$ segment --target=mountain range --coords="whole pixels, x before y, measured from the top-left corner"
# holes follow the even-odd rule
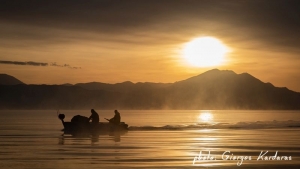
[[[0,74],[0,109],[89,109],[93,108],[98,109],[252,109],[273,109],[300,110],[300,93],[292,91],[286,88],[275,87],[270,83],[265,83],[247,73],[237,74],[234,71],[213,69],[196,76],[180,81],[172,83],[134,83],[127,81],[122,83],[110,84],[97,82],[72,84],[54,85],[27,85],[12,76]]]

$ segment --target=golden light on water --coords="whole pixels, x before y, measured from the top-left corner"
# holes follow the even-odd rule
[[[201,37],[193,40],[185,44],[183,51],[183,55],[187,62],[191,65],[198,67],[207,67],[219,65],[223,63],[224,62],[226,53],[230,50],[218,39],[211,37]]]
[[[212,122],[213,120],[213,115],[209,112],[202,112],[199,116],[199,120],[202,122]]]

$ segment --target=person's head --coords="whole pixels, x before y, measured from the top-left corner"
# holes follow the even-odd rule
[[[118,110],[113,111],[116,113],[114,114],[118,114],[119,113]]]
[[[91,109],[91,113],[95,113],[95,110],[93,109]]]

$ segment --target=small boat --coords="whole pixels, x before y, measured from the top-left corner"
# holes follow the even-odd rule
[[[124,134],[128,131],[128,126],[126,123],[122,122],[118,125],[113,124],[108,122],[100,122],[97,124],[93,124],[90,122],[88,122],[88,118],[83,116],[78,115],[73,117],[71,121],[72,122],[66,122],[64,121],[65,115],[63,114],[59,114],[58,117],[61,120],[64,127],[63,132],[64,130],[64,134],[69,134],[73,136],[90,136],[105,135],[110,134],[108,135],[117,134],[121,135]]]

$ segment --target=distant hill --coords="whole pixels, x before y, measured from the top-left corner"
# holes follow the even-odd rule
[[[170,100],[167,104],[174,108],[189,108],[196,109],[200,107],[207,109],[300,109],[300,93],[289,90],[286,88],[279,88],[274,86],[270,83],[265,83],[247,73],[237,74],[232,71],[226,70],[222,71],[215,69],[199,75],[173,84],[169,96]]]
[[[139,90],[147,90],[151,88],[161,88],[166,87],[171,85],[171,83],[152,83],[148,82],[142,83],[141,82],[137,83],[133,83],[129,81],[125,81],[127,82],[113,84],[101,83],[97,82],[85,83],[79,83],[74,85],[77,86],[81,87],[85,89],[92,90],[103,90],[117,92],[126,92],[126,93]]]
[[[114,84],[99,83],[97,82],[61,85],[0,85],[0,109],[88,109],[92,108],[101,109],[284,109],[291,110],[300,109],[300,93],[292,91],[286,88],[279,88],[274,86],[270,83],[265,83],[247,73],[237,74],[234,71],[214,69],[193,77],[173,83],[163,84],[165,83],[138,83],[126,82]]]
[[[12,76],[5,74],[0,74],[0,85],[12,85],[25,84],[16,78]]]

